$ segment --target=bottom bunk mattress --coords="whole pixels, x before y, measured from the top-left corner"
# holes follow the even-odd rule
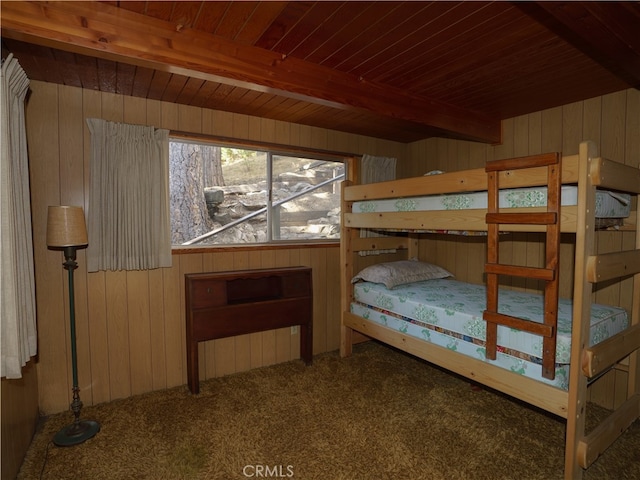
[[[529,333],[503,326],[498,326],[498,352],[496,360],[487,360],[485,354],[486,323],[481,316],[486,307],[486,291],[484,286],[466,283],[451,279],[434,279],[398,286],[391,290],[379,283],[359,282],[354,285],[354,300],[350,310],[354,314],[403,333],[496,365],[506,369],[566,390],[568,386],[571,343],[572,305],[571,300],[561,299],[559,303],[555,379],[551,380],[542,377],[542,337]],[[499,312],[542,323],[544,306],[542,295],[525,292],[501,289],[499,295]],[[629,323],[628,316],[623,308],[594,304],[592,310],[589,345],[596,344],[626,329]]]

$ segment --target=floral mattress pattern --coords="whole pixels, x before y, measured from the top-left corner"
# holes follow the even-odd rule
[[[486,323],[481,317],[486,305],[485,287],[461,282],[451,279],[436,279],[404,285],[388,291],[383,285],[367,282],[359,282],[354,285],[355,302],[351,305],[352,313],[388,327],[496,365],[564,389],[568,388],[568,363],[570,359],[572,306],[569,300],[561,299],[559,305],[557,346],[556,353],[556,378],[550,381],[542,377],[541,364],[542,337],[503,326],[498,326],[498,357],[496,361],[486,360],[485,353]],[[626,311],[622,308],[593,304],[592,311],[590,345],[596,344],[627,328],[629,320]],[[511,290],[501,290],[499,296],[499,312],[542,323],[543,299],[541,295]]]
[[[469,193],[435,195],[394,199],[371,200],[355,202],[353,206],[353,213],[447,210],[478,209],[486,209],[488,204],[488,192],[469,192]],[[500,190],[499,199],[500,207],[505,208],[532,207],[545,207],[547,200],[547,187],[535,187],[531,188],[508,189]],[[598,189],[596,193],[596,217],[603,218],[627,218],[630,213],[630,195],[617,193]],[[563,186],[561,193],[561,204],[565,206],[577,204],[577,187],[571,186]]]

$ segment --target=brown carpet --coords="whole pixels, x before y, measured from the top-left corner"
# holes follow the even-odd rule
[[[341,360],[336,352],[317,356],[310,368],[297,361],[202,382],[200,396],[191,396],[186,386],[82,409],[82,418],[98,420],[103,427],[96,437],[78,446],[61,448],[51,445],[52,434],[71,420],[70,412],[46,418],[35,437],[18,479],[203,479],[290,478],[302,480],[427,480],[484,479],[550,480],[562,478],[564,422],[490,391],[473,389],[469,383],[407,355],[372,342],[357,346],[352,357]],[[585,474],[586,479],[640,479],[640,420],[636,422]]]

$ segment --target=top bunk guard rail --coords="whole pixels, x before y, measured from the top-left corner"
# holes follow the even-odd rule
[[[488,181],[485,167],[467,170],[367,184],[346,184],[343,193],[343,201],[348,204],[360,201],[370,201],[394,198],[406,198],[424,195],[425,191],[432,195],[484,191],[488,190]],[[427,219],[421,211],[353,213],[350,209],[343,212],[343,223],[345,228],[371,228],[380,225],[387,229],[416,231],[422,229],[449,230],[488,231],[488,226],[485,220],[486,209],[430,211]],[[497,172],[501,189],[542,186],[548,185],[547,168],[543,163],[536,167],[530,167],[525,170],[511,168],[520,159],[498,160],[507,170]],[[562,157],[561,184],[578,184],[579,154]],[[562,219],[560,223],[563,232],[576,233],[577,210],[575,206],[566,206],[561,210]],[[500,231],[543,232],[546,227],[542,224],[519,224],[501,224]],[[546,209],[542,207],[510,208],[512,214],[537,212],[546,215]],[[544,158],[543,154],[531,158]]]
[[[423,195],[427,192],[431,195],[464,193],[489,190],[486,168],[466,170],[362,185],[345,182],[342,199],[349,204],[356,202],[415,197]],[[485,209],[430,211],[427,219],[421,211],[352,213],[350,209],[344,211],[343,222],[345,228],[374,228],[379,225],[386,229],[417,231],[421,229],[446,230],[488,231]],[[635,194],[640,188],[640,174],[637,168],[598,157],[591,158],[588,175],[592,186]],[[541,166],[524,169],[512,168],[497,173],[501,189],[542,186],[547,186],[547,166]],[[562,156],[561,169],[561,181],[563,185],[578,185],[580,154]],[[566,205],[559,209],[561,233],[583,232],[578,227],[578,206]],[[544,224],[514,224],[500,223],[500,231],[523,232],[546,232]],[[513,213],[547,213],[544,207],[510,208]],[[636,217],[631,215],[618,230],[636,231]],[[496,161],[509,168],[505,162],[517,162],[520,158]]]
[[[458,193],[487,190],[488,181],[485,167],[432,175],[428,175],[367,184],[350,184],[344,190],[344,201],[375,200],[389,198],[403,198],[422,195],[426,192],[430,194]],[[544,165],[539,167],[531,167],[524,172],[514,169],[510,169],[498,172],[501,188],[515,188],[547,185],[547,169]],[[561,178],[562,184],[578,184],[579,157],[577,154],[562,157],[562,169]],[[627,167],[630,175],[635,169]],[[600,169],[594,167],[594,175]],[[502,160],[497,162],[506,162]]]
[[[552,380],[555,376],[557,309],[559,293],[559,284],[560,218],[559,211],[561,199],[561,156],[558,152],[540,155],[488,162],[485,169],[488,176],[488,207],[486,217],[488,227],[486,276],[487,280],[487,308],[483,313],[483,318],[486,322],[486,357],[495,361],[497,353],[497,329],[499,324],[529,332],[543,337],[542,365],[542,376]],[[501,213],[499,206],[500,172],[536,168],[545,166],[548,180],[547,213]],[[501,264],[499,258],[499,224],[545,225],[546,229],[545,268],[535,268]],[[542,325],[525,319],[498,313],[499,275],[536,278],[545,281],[544,302],[544,316]]]

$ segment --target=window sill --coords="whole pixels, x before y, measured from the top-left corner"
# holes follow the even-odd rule
[[[178,245],[172,246],[172,254],[177,255],[215,252],[222,252],[226,251],[233,252],[263,250],[296,249],[303,248],[336,248],[340,246],[340,242],[337,238],[336,240],[291,241],[287,241],[266,243],[259,243],[231,245],[212,245],[190,246],[184,246]]]

